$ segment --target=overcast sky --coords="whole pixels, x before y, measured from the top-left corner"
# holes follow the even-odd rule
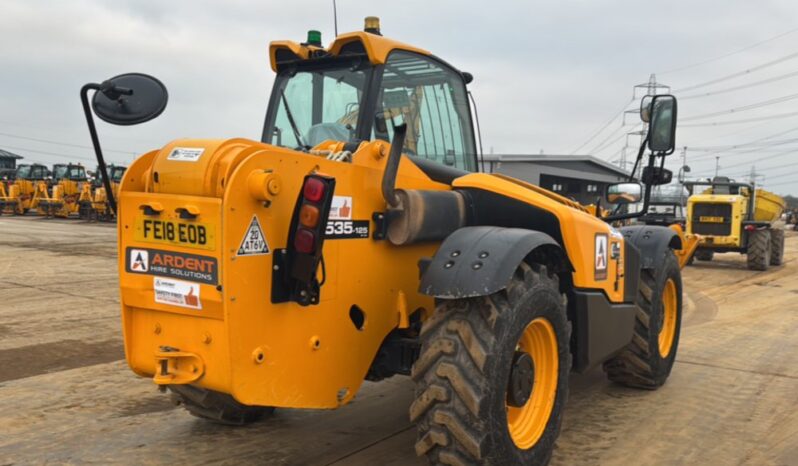
[[[383,34],[426,49],[476,76],[470,87],[477,99],[486,153],[588,153],[612,161],[619,158],[626,136],[639,121],[633,113],[611,121],[601,133],[589,139],[623,108],[632,108],[633,85],[647,82],[652,72],[680,98],[678,147],[687,146],[687,161],[694,175],[712,176],[718,155],[721,173],[742,179],[754,163],[766,186],[782,194],[798,194],[798,139],[798,2],[792,0],[665,1],[661,2],[619,1],[394,1],[338,0],[339,32],[361,29],[364,15],[381,16]],[[136,127],[113,127],[99,122],[100,136],[112,161],[130,162],[136,155],[182,137],[224,138],[241,137],[259,139],[272,76],[266,51],[271,40],[304,40],[307,29],[321,29],[325,45],[333,38],[332,0],[232,0],[215,2],[206,0],[74,0],[66,1],[0,0],[0,147],[24,156],[27,160],[47,163],[74,160],[94,166],[92,151],[78,147],[91,145],[77,93],[83,84],[131,71],[145,72],[160,78],[169,88],[170,102],[162,117]],[[678,151],[668,162],[676,170],[681,163]]]

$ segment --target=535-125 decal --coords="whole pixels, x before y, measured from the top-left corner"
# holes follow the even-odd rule
[[[369,238],[369,226],[370,224],[368,220],[329,220],[326,226],[325,235],[325,239],[348,239]]]

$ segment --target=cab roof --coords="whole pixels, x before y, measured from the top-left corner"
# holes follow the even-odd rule
[[[339,35],[327,48],[291,41],[274,41],[270,43],[269,51],[271,67],[273,71],[277,72],[285,65],[314,58],[365,55],[373,65],[385,64],[389,54],[395,50],[403,50],[429,56],[433,55],[428,51],[368,32],[357,31]]]

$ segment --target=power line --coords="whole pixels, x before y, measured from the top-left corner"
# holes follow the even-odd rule
[[[575,149],[570,152],[571,155],[573,155],[578,151],[588,144],[593,140],[607,128],[611,123],[625,112],[629,104],[635,100],[634,96],[627,102],[626,102],[620,111],[616,113],[603,125],[591,136],[582,144]],[[623,123],[621,127],[625,126]]]
[[[695,63],[683,66],[662,72],[657,74],[667,74],[692,68],[716,61],[739,53],[743,52],[772,41],[793,33],[797,32],[798,28],[795,28],[772,37],[755,43],[744,47],[741,49]]]
[[[683,88],[678,89],[674,91],[679,93],[692,90],[697,89],[732,79],[749,74],[753,72],[758,71],[795,58],[798,57],[798,51],[775,60],[734,73],[708,81]]]
[[[629,134],[628,132],[622,133],[607,143],[608,140],[612,137],[620,130],[624,130],[624,126],[617,129],[611,133],[601,142],[588,152],[589,154],[594,155],[604,150],[613,144]],[[637,125],[628,130],[631,132],[636,130],[640,125]]]
[[[728,114],[731,113],[735,113],[777,104],[798,98],[798,93],[797,93],[751,104],[743,106],[715,112],[681,118],[682,121],[689,121]]]
[[[718,122],[683,124],[679,124],[680,127],[688,128],[689,127],[700,127],[721,126],[744,123],[768,120],[789,117],[798,115],[798,112],[789,112],[785,113],[777,114],[766,116],[743,119],[724,121]]]
[[[9,149],[35,153],[69,159],[78,159],[82,160],[95,161],[95,158],[91,158],[73,155],[65,155],[63,154],[37,150],[26,148],[10,146],[3,146]]]
[[[790,73],[742,85],[732,87],[704,93],[684,96],[679,96],[679,100],[681,101],[705,97],[732,92],[778,81],[792,77],[798,76],[798,70]]]
[[[61,146],[70,147],[93,150],[92,146],[81,145],[68,143],[57,141],[42,139],[27,137],[4,133],[0,133],[0,136],[31,141],[44,143],[57,145]],[[115,149],[111,149],[103,148],[103,152],[113,152],[120,153],[128,155],[137,155],[137,153],[132,151],[126,151]]]

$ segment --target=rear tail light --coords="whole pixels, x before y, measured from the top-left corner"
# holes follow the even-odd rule
[[[318,225],[319,217],[320,213],[318,207],[314,206],[310,204],[304,204],[300,210],[300,223],[305,227],[309,228],[313,228]]]
[[[744,228],[744,230],[750,232],[756,230],[756,227],[753,225],[746,225]]]
[[[294,301],[303,305],[318,303],[321,285],[317,273],[319,266],[323,261],[322,253],[325,229],[331,206],[335,185],[335,178],[315,173],[305,177],[294,211],[289,233],[288,245],[285,257],[286,263],[277,264],[273,275],[272,302]],[[275,254],[275,258],[284,256]]]
[[[324,182],[318,178],[312,177],[308,177],[305,182],[303,190],[303,195],[306,201],[309,201],[315,203],[322,201],[326,190],[326,186]]]
[[[303,228],[299,228],[296,233],[294,240],[294,247],[296,251],[301,253],[308,254],[312,254],[315,248],[316,236],[313,231]]]

